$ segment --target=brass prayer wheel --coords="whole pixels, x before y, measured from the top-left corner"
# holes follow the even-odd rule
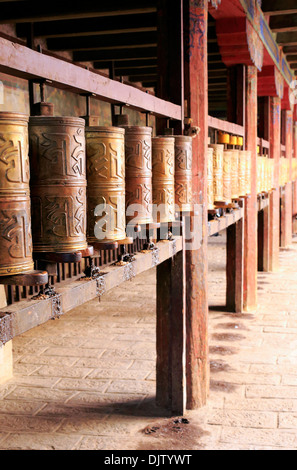
[[[174,137],[166,137],[161,136],[153,138],[152,154],[153,162],[153,193],[154,215],[155,222],[160,223],[169,223],[175,221],[175,141]]]
[[[230,142],[230,135],[226,133],[220,131],[218,134],[218,143],[221,144],[229,144]]]
[[[142,225],[153,223],[152,199],[152,128],[148,127],[132,126],[122,126],[125,130],[125,143],[126,199],[127,222],[133,220],[137,224]],[[131,215],[129,209],[132,205],[139,205],[138,213],[134,216],[134,209]]]
[[[87,235],[89,243],[100,242],[98,241],[111,242],[120,241],[126,239],[125,194],[125,129],[121,128],[99,126],[101,127],[86,127],[87,173],[88,192],[87,197],[88,214]]]
[[[243,197],[247,195],[246,182],[246,156],[244,151],[239,151],[239,193],[240,197]]]
[[[0,276],[9,276],[23,273],[32,270],[34,266],[32,255],[31,217],[30,202],[30,193],[29,182],[30,176],[28,152],[28,116],[20,114],[1,112],[0,115],[0,205],[1,217],[0,248],[1,255],[0,268]]]
[[[208,206],[208,210],[213,210],[214,208],[214,174],[213,159],[214,149],[212,148],[208,148],[207,155],[207,190]]]
[[[239,151],[237,150],[231,150],[231,189],[232,199],[238,199],[239,197]]]
[[[193,209],[192,200],[192,137],[186,136],[175,136],[175,198],[176,210],[185,212],[189,212]]]
[[[214,202],[223,201],[223,159],[224,145],[218,144],[210,144],[210,146],[213,150],[213,184],[214,198]]]
[[[227,203],[225,204],[230,204],[232,201],[232,173],[231,175],[232,169],[232,152],[228,151],[224,151],[223,156],[223,201],[221,201]]]
[[[30,117],[29,128],[31,168],[32,218],[33,241],[34,251],[39,252],[66,252],[79,251],[87,248],[86,233],[86,166],[84,124],[84,119],[69,117]]]

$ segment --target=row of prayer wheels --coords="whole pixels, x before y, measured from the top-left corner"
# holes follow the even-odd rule
[[[218,144],[228,145],[240,147],[243,147],[243,137],[241,137],[222,132],[219,132],[218,135]]]
[[[265,193],[269,193],[271,191],[275,188],[274,179],[274,160],[264,156],[259,156],[261,157],[257,157],[257,191],[258,195]]]
[[[210,144],[208,148],[208,210],[212,210],[221,204],[225,205],[232,204],[232,201],[251,194],[251,152],[233,149],[225,150],[224,144]]]
[[[80,118],[43,116],[33,117],[11,113],[0,113],[0,206],[1,216],[0,249],[1,253],[0,276],[14,275],[32,270],[34,265],[31,252],[58,252],[63,253],[85,250],[89,244],[100,241],[109,242],[126,240],[126,223],[133,219],[133,223],[141,225],[173,222],[179,209],[185,211],[192,211],[192,137],[180,136],[161,136],[152,138],[152,128],[132,126],[112,127],[85,127],[85,120]],[[154,205],[161,205],[164,210],[154,211]],[[104,234],[104,241],[98,238],[99,233]],[[132,208],[137,204],[136,213]]]

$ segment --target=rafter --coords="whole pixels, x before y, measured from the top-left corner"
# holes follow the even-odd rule
[[[34,37],[56,38],[78,36],[105,35],[110,35],[119,33],[123,33],[143,31],[157,31],[157,17],[156,13],[149,13],[147,14],[142,14],[126,15],[123,22],[123,18],[121,15],[117,17],[92,18],[75,20],[61,21],[55,22],[51,21],[45,22],[38,22],[33,24],[33,31]],[[30,26],[29,22],[24,24],[18,24],[16,29],[18,37],[26,37]]]
[[[297,32],[289,32],[287,33],[278,33],[277,37],[277,41],[279,45],[283,46],[292,45],[297,45]]]
[[[274,32],[288,32],[297,31],[297,14],[293,14],[291,15],[286,15],[274,16],[270,18],[270,22],[269,23],[270,29]]]
[[[288,14],[297,13],[297,7],[296,0],[262,0],[262,7],[261,7],[263,12],[269,15],[273,15]]]
[[[47,44],[49,50],[57,51],[61,50],[76,51],[108,50],[113,48],[146,47],[152,47],[157,45],[157,32],[151,32],[147,33],[139,32],[141,33],[123,34],[118,34],[106,36],[76,37],[52,39],[48,39]]]
[[[126,0],[124,3],[120,0],[113,0],[113,2],[107,2],[88,0],[81,1],[75,0],[66,0],[62,1],[56,0],[52,0],[50,5],[45,2],[38,2],[30,0],[26,2],[25,7],[23,1],[7,2],[1,2],[1,23],[18,23],[37,22],[83,18],[89,18],[102,17],[148,13],[152,13],[157,11],[155,1],[150,4],[145,0]]]

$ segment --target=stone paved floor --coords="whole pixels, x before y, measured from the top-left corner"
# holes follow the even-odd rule
[[[200,449],[297,449],[297,243],[281,254],[281,270],[277,274],[259,274],[259,307],[256,314],[234,315],[224,311],[225,289],[225,237],[211,238],[209,261],[211,389],[208,405],[204,409],[188,413],[189,424],[175,424],[173,418],[154,406],[155,377],[155,271],[145,273],[105,296],[99,304],[97,299],[75,310],[56,321],[52,321],[15,339],[13,343],[14,350],[15,378],[0,388],[0,449],[95,449],[122,450],[143,449],[177,450]]]

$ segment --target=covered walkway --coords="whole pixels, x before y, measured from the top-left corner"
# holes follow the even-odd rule
[[[181,422],[155,405],[155,270],[144,273],[103,297],[101,303],[95,299],[55,321],[51,321],[13,340],[15,377],[0,388],[0,449],[84,449],[129,450],[260,449],[297,449],[297,270],[297,242],[281,253],[281,267],[278,273],[260,274],[258,284],[259,304],[258,311],[253,314],[232,314],[225,311],[225,234],[210,239],[209,251],[210,345],[211,390],[207,407],[187,413],[187,421]]]

